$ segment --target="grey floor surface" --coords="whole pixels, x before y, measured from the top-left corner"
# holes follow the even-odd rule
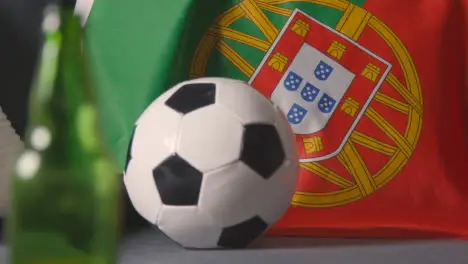
[[[183,264],[187,263],[194,264],[273,264],[310,264],[314,263],[329,264],[468,264],[468,241],[425,240],[420,241],[371,240],[349,239],[327,239],[270,237],[260,239],[248,249],[238,250],[187,250],[180,247],[153,229],[142,232],[136,233],[128,237],[124,242],[121,249],[120,264]],[[5,246],[0,246],[0,264],[7,263]]]

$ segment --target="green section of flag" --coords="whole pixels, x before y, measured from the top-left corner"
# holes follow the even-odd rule
[[[147,106],[163,92],[175,84],[189,78],[190,67],[195,50],[202,36],[217,17],[240,1],[232,0],[180,0],[164,1],[142,0],[129,1],[123,0],[96,1],[87,22],[88,44],[91,52],[93,69],[98,90],[102,121],[112,152],[116,154],[120,167],[124,167],[127,149],[134,123]],[[289,9],[298,8],[329,26],[334,27],[342,16],[342,12],[332,8],[311,3],[299,2],[289,2],[277,6]],[[205,76],[222,76],[245,80],[250,79],[224,57],[220,52],[214,49],[209,58]],[[248,61],[253,68],[257,67],[266,52],[231,40],[226,40],[227,44]],[[244,17],[231,24],[231,28],[264,40],[266,39],[254,23]],[[282,28],[288,18],[268,11],[263,11],[278,29]],[[365,0],[352,0],[356,5],[363,5]]]

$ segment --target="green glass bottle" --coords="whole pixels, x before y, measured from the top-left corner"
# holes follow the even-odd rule
[[[97,114],[97,106],[90,76],[87,67],[86,53],[80,19],[73,11],[73,6],[62,0],[59,4],[53,4],[46,7],[43,20],[43,32],[44,40],[36,76],[30,95],[29,114],[29,122],[25,139],[25,149],[18,159],[13,173],[12,186],[12,205],[8,221],[8,242],[10,246],[11,264],[116,264],[116,249],[119,231],[119,208],[121,184],[113,159],[104,145],[105,140],[101,135]]]

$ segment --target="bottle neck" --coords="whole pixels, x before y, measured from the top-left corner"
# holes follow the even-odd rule
[[[83,33],[79,17],[75,15],[72,9],[64,7],[61,13],[61,18],[63,22],[61,25],[61,32],[63,40],[58,62],[59,64],[57,80],[57,86],[66,91],[65,95],[70,107],[75,107],[74,103],[79,102],[80,104],[85,103],[94,103],[94,99],[92,87],[89,78],[88,70],[86,62],[85,46],[83,42]]]
[[[44,122],[44,117],[53,115],[58,111],[69,111],[76,107],[78,103],[94,103],[94,99],[91,84],[85,63],[85,58],[81,24],[79,18],[74,13],[72,8],[65,6],[60,8],[56,5],[52,5],[46,8],[43,23],[43,45],[37,70],[34,84],[32,88],[30,97],[29,122],[31,123]],[[57,101],[62,103],[56,105]]]
[[[93,90],[85,59],[86,59],[85,48],[83,44],[83,34],[79,17],[74,14],[73,8],[52,6],[47,8],[44,19],[44,42],[35,83],[31,91],[30,101],[28,138],[34,128],[39,126],[47,128],[55,139],[52,148],[63,148],[69,144],[80,144],[84,148],[97,148],[97,143],[86,138],[96,138],[98,131],[96,119],[96,104],[94,99]]]

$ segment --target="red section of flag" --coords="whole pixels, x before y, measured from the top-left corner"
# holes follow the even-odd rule
[[[414,118],[405,114],[405,106],[420,107],[422,114],[422,123],[418,143],[410,150],[411,154],[398,173],[369,195],[338,206],[326,206],[322,208],[291,207],[286,214],[271,230],[269,234],[293,235],[368,237],[468,237],[468,145],[467,108],[467,37],[466,16],[468,8],[467,1],[412,1],[369,0],[363,7],[395,33],[409,52],[421,86],[422,103],[417,105],[409,90],[403,95],[386,82],[378,92],[400,101],[399,107],[387,108],[381,100],[374,100],[370,106],[401,135],[406,135],[408,119]],[[357,42],[387,61],[393,66],[391,73],[405,88],[409,89],[408,77],[401,67],[401,62],[387,42],[371,28],[367,26]],[[391,152],[393,147],[405,149],[405,142],[396,140],[395,135],[384,134],[375,122],[366,117],[356,126],[356,131],[365,131],[388,146],[387,151]],[[322,179],[314,181],[313,172],[302,169],[298,190],[319,193],[327,192]],[[266,66],[254,85],[260,87],[264,94],[271,90],[282,75]],[[361,151],[362,158],[367,164],[375,178],[388,157]],[[291,47],[277,47],[290,57],[298,51],[299,43]],[[320,162],[328,167],[339,166],[338,160]],[[329,43],[317,43],[321,50],[328,48]],[[352,58],[348,65],[359,65]],[[326,37],[328,32],[319,33]]]

